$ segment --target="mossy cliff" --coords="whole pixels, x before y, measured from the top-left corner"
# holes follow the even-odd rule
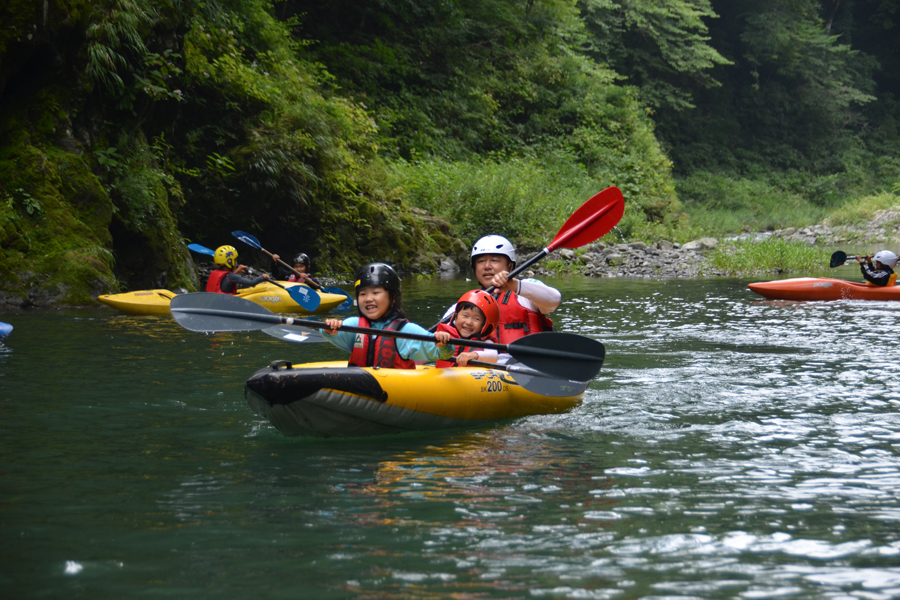
[[[620,184],[629,200],[627,231],[671,226],[678,208],[669,177],[670,167],[634,94],[617,84],[617,76],[575,53],[581,26],[574,3],[537,2],[533,11],[507,1],[501,29],[515,28],[515,35],[480,43],[495,27],[469,29],[466,48],[484,49],[453,63],[453,35],[422,39],[434,48],[410,55],[424,70],[391,65],[391,52],[379,54],[377,40],[355,51],[384,64],[357,69],[352,47],[346,61],[303,38],[301,4],[246,0],[188,4],[163,0],[48,0],[42,4],[15,0],[0,8],[0,281],[0,304],[15,305],[89,302],[101,292],[158,287],[196,289],[198,278],[185,244],[188,240],[210,247],[233,243],[250,263],[256,257],[230,235],[236,228],[254,233],[269,250],[285,255],[304,250],[322,272],[349,272],[362,263],[381,259],[408,270],[431,271],[446,256],[465,263],[466,246],[484,225],[452,223],[448,203],[476,204],[499,193],[515,208],[531,201],[520,181],[527,176],[530,190],[541,190],[543,208],[525,209],[522,219],[496,218],[506,232],[517,241],[545,240],[580,202],[607,185]],[[487,168],[480,189],[450,197],[445,192],[471,178],[473,169],[489,164],[510,165],[501,189]],[[426,186],[434,169],[456,175],[447,185]],[[492,9],[474,12],[453,27],[500,14]],[[382,73],[370,88],[360,84],[368,71]],[[464,15],[467,4],[453,2],[453,14]]]

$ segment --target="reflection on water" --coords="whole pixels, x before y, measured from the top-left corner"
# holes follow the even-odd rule
[[[736,280],[686,281],[560,280],[567,302],[553,318],[559,328],[596,337],[607,345],[607,362],[581,407],[567,414],[528,418],[490,430],[387,437],[371,440],[300,440],[284,437],[253,415],[242,398],[243,380],[269,361],[339,359],[346,355],[325,345],[289,345],[256,332],[210,336],[187,333],[166,317],[126,317],[104,309],[3,315],[17,327],[0,359],[0,588],[13,597],[126,597],[141,594],[160,597],[457,598],[735,598],[810,597],[875,599],[900,597],[900,374],[900,303],[800,303],[761,301]],[[411,319],[427,325],[467,287],[466,281],[404,282]]]

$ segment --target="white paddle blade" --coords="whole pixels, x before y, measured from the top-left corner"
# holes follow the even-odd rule
[[[303,328],[278,325],[280,326],[269,327],[262,330],[266,334],[285,341],[310,344],[313,343],[327,343],[326,339],[317,333]]]

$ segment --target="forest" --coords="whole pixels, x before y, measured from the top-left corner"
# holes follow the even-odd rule
[[[347,273],[369,260],[385,260],[408,272],[429,273],[446,256],[464,265],[468,246],[484,233],[501,233],[523,247],[541,247],[581,202],[611,184],[623,190],[627,209],[616,233],[621,240],[676,241],[816,223],[852,203],[886,207],[900,203],[900,5],[894,0],[380,0],[365,2],[311,0],[9,0],[0,10],[0,305],[89,303],[101,292],[158,287],[197,289],[197,274],[186,244],[237,245],[230,231],[250,230],[273,252],[307,252],[321,273]]]

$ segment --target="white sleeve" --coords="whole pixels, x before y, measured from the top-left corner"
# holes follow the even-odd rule
[[[557,309],[561,301],[561,295],[559,291],[535,279],[523,279],[519,281],[519,288],[518,295],[523,298],[529,300],[536,310],[543,314],[548,314]]]

